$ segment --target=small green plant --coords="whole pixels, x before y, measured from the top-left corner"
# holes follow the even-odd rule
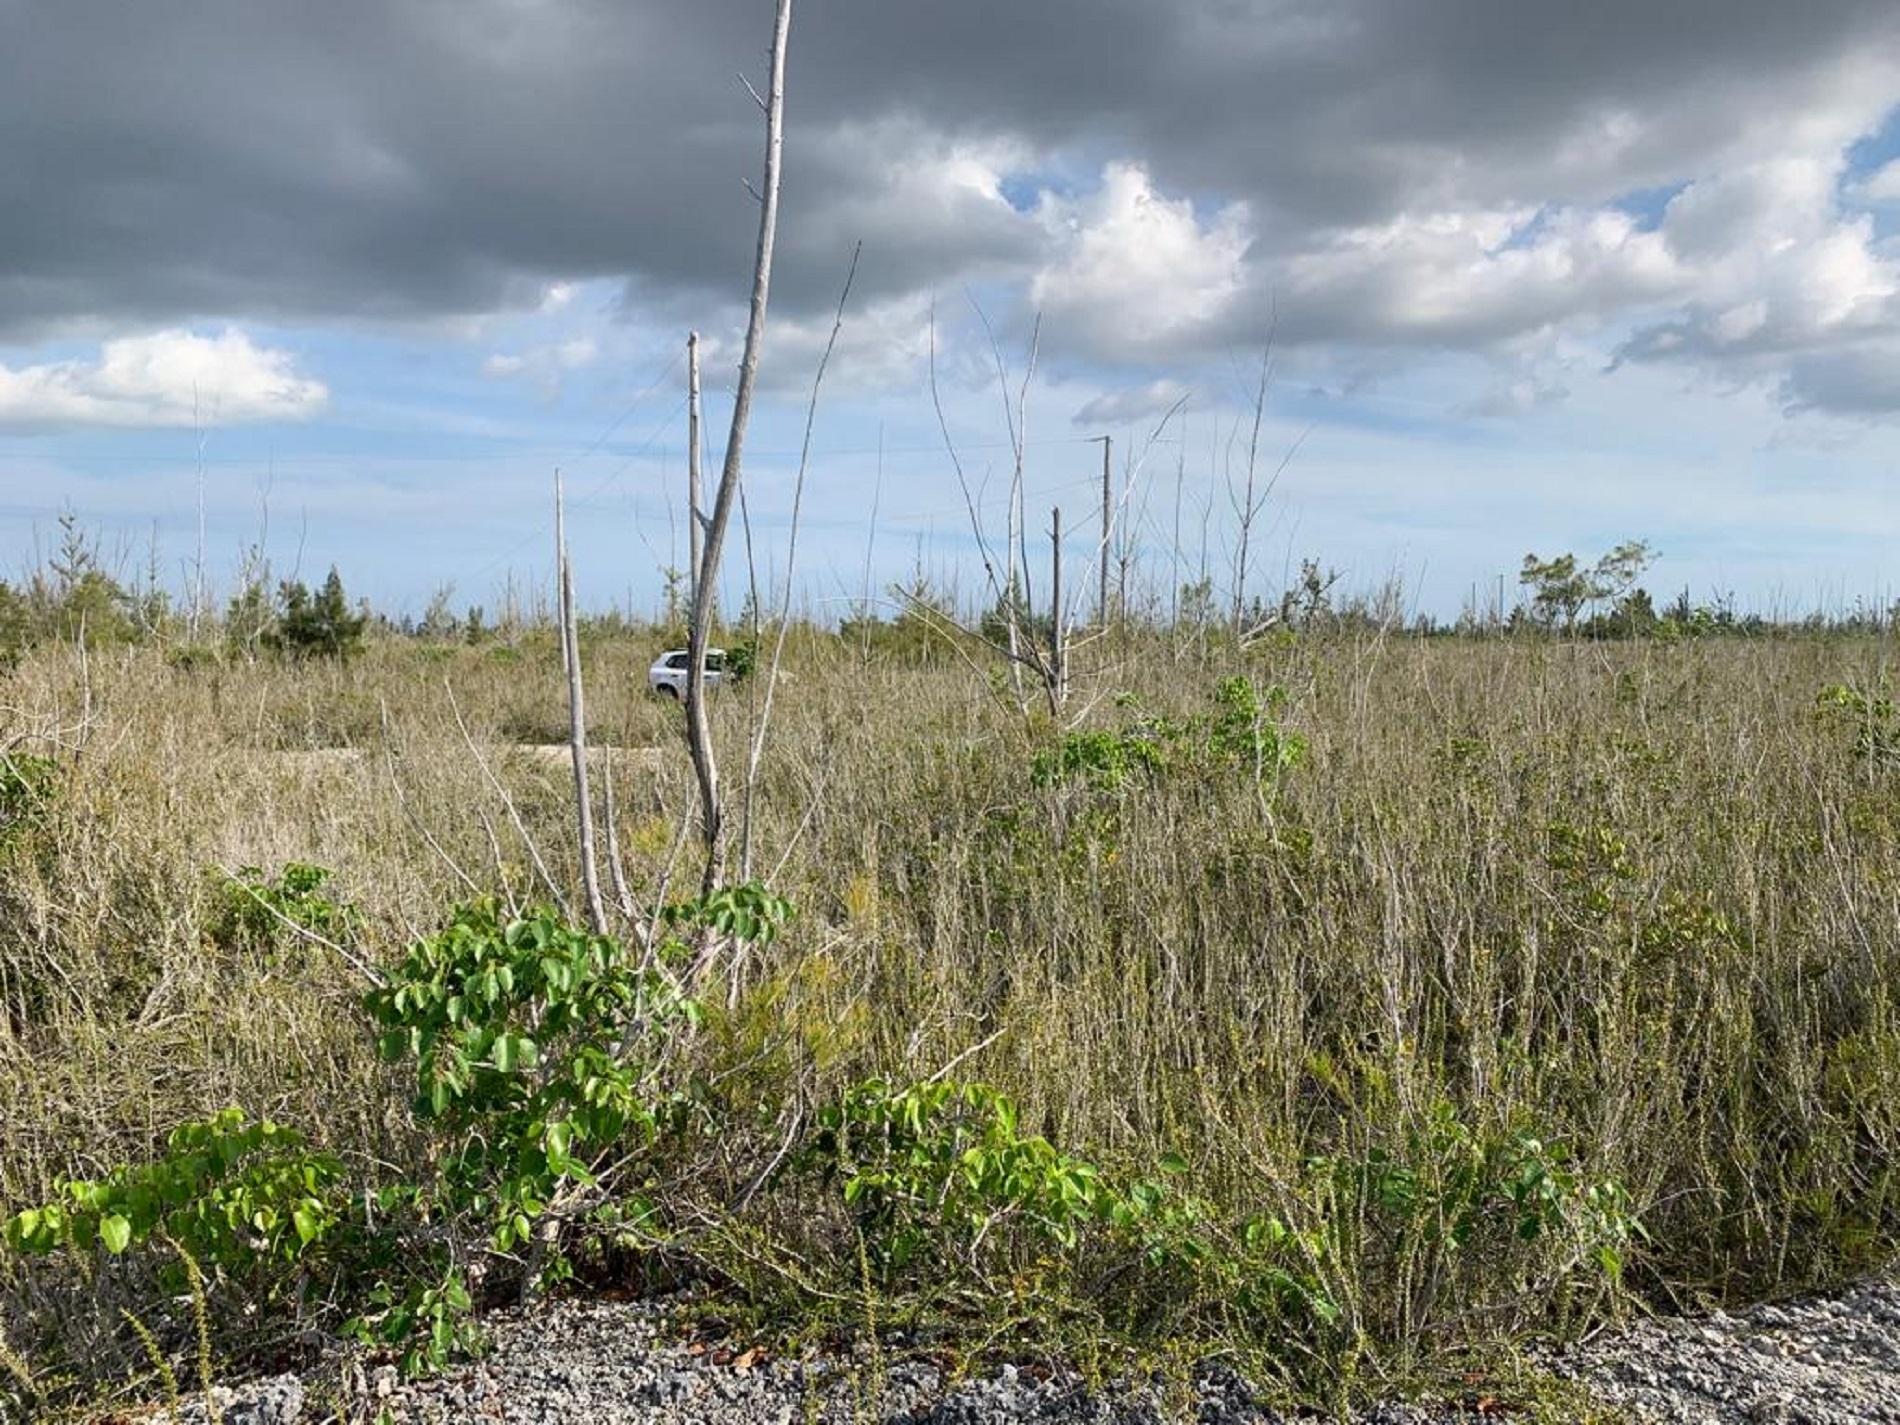
[[[1037,786],[1049,786],[1080,779],[1099,790],[1114,790],[1124,785],[1138,773],[1156,773],[1165,765],[1165,752],[1158,738],[1143,728],[1124,731],[1085,730],[1066,733],[1056,747],[1036,752],[1031,763],[1031,779]]]
[[[495,1250],[505,1252],[530,1240],[536,1219],[553,1210],[570,1216],[578,1203],[604,1194],[606,1169],[678,1123],[688,1104],[667,1071],[671,1037],[697,1019],[698,1009],[659,967],[643,964],[616,940],[577,929],[548,909],[506,919],[491,899],[461,907],[442,932],[413,944],[388,983],[367,997],[385,1060],[414,1064],[416,1117],[441,1141],[441,1206],[486,1220]]]
[[[57,764],[49,758],[21,752],[0,753],[0,851],[4,851],[41,820],[54,797]]]
[[[1245,771],[1258,781],[1271,780],[1299,765],[1306,752],[1305,740],[1278,722],[1289,700],[1286,690],[1276,684],[1261,691],[1245,676],[1231,676],[1217,683],[1210,712],[1184,722],[1144,715],[1121,729],[1084,729],[1065,734],[1054,747],[1037,751],[1030,764],[1031,780],[1038,786],[1060,785],[1079,780],[1098,790],[1121,789],[1138,776],[1158,777],[1172,767],[1198,766]],[[1115,706],[1132,710],[1136,701],[1128,694],[1117,697]]]
[[[482,1338],[472,1319],[474,1303],[461,1270],[451,1265],[434,1275],[423,1275],[403,1289],[382,1279],[366,1292],[361,1311],[344,1324],[343,1335],[371,1348],[395,1347],[399,1352],[399,1368],[405,1377],[414,1378],[445,1367],[458,1353],[474,1352]]]
[[[774,942],[794,912],[789,902],[755,881],[715,889],[705,895],[666,906],[661,913],[662,924],[675,933],[701,929],[762,946]]]
[[[1824,719],[1850,732],[1854,754],[1870,762],[1885,763],[1900,761],[1900,710],[1884,677],[1870,690],[1851,684],[1825,686],[1817,696],[1817,711]]]
[[[1583,1173],[1566,1146],[1524,1126],[1502,1131],[1474,1127],[1449,1100],[1439,1099],[1394,1142],[1374,1144],[1360,1153],[1315,1156],[1306,1164],[1310,1201],[1318,1211],[1322,1260],[1409,1262],[1411,1279],[1423,1284],[1408,1309],[1425,1313],[1457,1282],[1467,1263],[1519,1254],[1527,1269],[1564,1281],[1591,1277],[1611,1289],[1620,1283],[1630,1244],[1644,1232],[1620,1182]]]
[[[871,1262],[884,1279],[952,1254],[966,1260],[988,1243],[997,1248],[1023,1238],[1073,1248],[1083,1227],[1104,1211],[1107,1190],[1095,1165],[1060,1152],[1041,1137],[1022,1133],[1012,1100],[985,1085],[947,1080],[903,1085],[873,1078],[854,1086],[819,1113],[819,1130],[804,1151],[803,1162],[842,1195]]]
[[[101,1178],[64,1180],[52,1201],[16,1213],[0,1230],[0,1238],[14,1251],[41,1256],[61,1249],[117,1256],[155,1241],[173,1243],[180,1254],[212,1265],[230,1277],[254,1278],[273,1264],[294,1263],[329,1233],[339,1220],[338,1192],[344,1173],[334,1156],[311,1149],[298,1132],[268,1120],[253,1120],[232,1108],[172,1130],[162,1158],[119,1167]]]
[[[752,677],[757,670],[758,660],[758,646],[749,639],[738,643],[727,649],[723,664],[724,675],[735,684]]]
[[[1242,675],[1223,679],[1217,686],[1214,698],[1216,707],[1207,729],[1207,747],[1213,757],[1248,769],[1256,780],[1270,780],[1299,765],[1306,752],[1305,739],[1281,726],[1277,720],[1287,705],[1288,693],[1277,684],[1262,691]]]
[[[323,866],[291,861],[274,878],[255,866],[240,867],[233,877],[223,878],[209,929],[212,940],[230,949],[277,950],[301,928],[327,940],[345,944],[354,938],[359,917],[351,906],[335,899],[327,889],[333,874]]]

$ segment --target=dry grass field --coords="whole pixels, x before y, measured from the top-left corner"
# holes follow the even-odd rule
[[[722,940],[642,1089],[680,1107],[614,1145],[613,1180],[535,1241],[590,1281],[698,1280],[762,1319],[858,1323],[927,1317],[1075,1351],[1235,1349],[1307,1394],[1393,1380],[1647,1304],[1743,1300],[1852,1276],[1889,1256],[1900,1219],[1900,726],[1880,698],[1819,707],[1823,687],[1879,688],[1891,647],[1875,636],[1777,635],[1611,643],[1348,634],[1176,646],[1154,633],[1097,646],[1060,727],[1013,704],[988,664],[796,632],[756,795],[752,872],[794,908],[782,935]],[[390,1184],[436,1182],[447,1151],[413,1107],[415,1065],[379,1060],[356,958],[384,973],[476,897],[580,906],[575,833],[558,656],[548,635],[468,646],[380,637],[349,661],[183,657],[147,647],[30,650],[0,682],[0,746],[17,765],[0,812],[0,1217],[161,1154],[170,1128],[229,1106],[294,1127],[339,1163],[337,1221]],[[179,1357],[307,1350],[378,1271],[371,1224],[329,1233],[275,1278],[212,1261],[189,1292],[166,1291],[163,1232],[127,1251],[0,1252],[0,1302],[16,1403],[154,1380],[145,1334]],[[651,644],[627,636],[586,645],[596,796],[612,767],[615,842],[635,916],[610,906],[616,943],[643,945],[653,905],[694,889],[693,789],[675,707],[642,691]],[[548,1258],[494,1243],[482,1197],[456,1199],[480,1230],[422,1236],[480,1299]],[[295,863],[330,872],[310,901],[274,900],[350,954],[240,911]],[[757,684],[720,696],[715,731],[736,788]]]

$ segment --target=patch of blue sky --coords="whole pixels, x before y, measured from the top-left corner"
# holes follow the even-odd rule
[[[1900,156],[1900,101],[1884,115],[1881,124],[1848,147],[1845,180],[1851,182],[1864,177]]]
[[[1632,190],[1613,199],[1609,206],[1625,213],[1635,219],[1640,230],[1651,231],[1659,226],[1670,202],[1690,185],[1685,180]]]

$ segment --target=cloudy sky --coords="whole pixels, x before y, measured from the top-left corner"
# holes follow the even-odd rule
[[[1102,433],[1142,460],[1131,495],[1146,577],[1233,579],[1234,486],[1245,477],[1253,388],[1269,338],[1273,371],[1258,447],[1262,479],[1285,461],[1252,556],[1260,594],[1312,554],[1366,586],[1397,572],[1426,608],[1450,613],[1524,556],[1647,537],[1663,552],[1653,583],[1788,608],[1894,596],[1900,557],[1900,9],[1888,0],[1433,0],[962,0],[958,5],[802,0],[792,28],[782,244],[747,488],[761,578],[781,563],[808,388],[855,245],[863,252],[817,417],[798,588],[816,612],[917,566],[974,592],[973,545],[927,381],[933,342],[944,414],[989,523],[1001,527],[1010,424],[997,361],[1016,390],[1039,316],[1038,364],[1023,396],[1029,500],[1039,526],[1056,503],[1086,546]],[[546,574],[551,471],[565,471],[587,594],[651,607],[661,565],[683,558],[684,332],[705,332],[712,427],[721,432],[749,272],[761,125],[739,74],[762,81],[769,0],[150,0],[0,0],[0,573],[17,571],[66,508],[141,567],[153,549],[174,583],[195,556],[200,488],[214,579],[260,539],[279,573],[340,565],[353,588],[413,610],[447,582],[460,605]]]

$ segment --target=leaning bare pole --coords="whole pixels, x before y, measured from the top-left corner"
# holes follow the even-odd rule
[[[1112,437],[1106,435],[1093,438],[1102,444],[1101,514],[1100,548],[1098,554],[1098,577],[1097,622],[1100,627],[1106,628],[1110,622],[1109,605],[1109,547],[1113,521],[1111,487],[1111,455]]]
[[[588,775],[583,684],[570,562],[565,535],[564,504],[561,476],[555,472],[556,544],[558,576],[558,611],[564,667],[568,689],[569,717],[569,740],[575,787],[582,878],[590,925],[596,934],[606,934],[607,926],[598,873],[592,803]]]
[[[1048,692],[1052,716],[1059,716],[1067,691],[1066,644],[1062,608],[1062,540],[1060,507],[1052,508],[1051,540],[1051,624],[1050,672]]]
[[[700,581],[704,527],[703,519],[701,405],[698,331],[691,331],[688,336],[688,428],[689,580],[688,584],[689,600],[695,598]]]
[[[766,139],[762,189],[759,193],[760,217],[749,316],[722,470],[706,532],[698,580],[693,591],[686,705],[687,739],[700,794],[705,860],[702,887],[708,893],[719,883],[724,867],[723,829],[718,776],[705,700],[705,658],[711,632],[713,597],[725,535],[741,479],[742,451],[765,326],[780,191],[784,74],[792,0],[777,0],[767,94],[760,102],[766,116]]]

